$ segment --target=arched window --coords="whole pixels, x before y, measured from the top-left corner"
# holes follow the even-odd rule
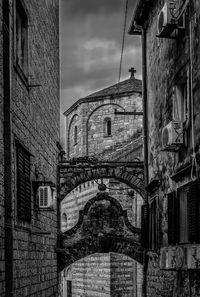
[[[75,126],[74,129],[74,145],[78,144],[77,143],[77,126]]]
[[[104,119],[103,128],[104,132],[104,136],[111,136],[111,119],[110,118],[106,118]]]

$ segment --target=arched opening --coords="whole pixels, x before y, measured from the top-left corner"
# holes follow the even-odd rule
[[[142,265],[126,255],[119,253],[94,253],[73,263],[62,271],[63,297],[80,296],[95,296],[99,297],[116,296],[133,296],[142,297],[142,286],[143,280]]]
[[[104,136],[111,136],[112,134],[112,133],[111,118],[108,117],[104,119],[103,124],[103,128]]]

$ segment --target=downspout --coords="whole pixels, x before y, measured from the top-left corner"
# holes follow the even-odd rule
[[[146,45],[146,30],[144,26],[140,26],[135,23],[134,26],[137,29],[141,31],[142,54],[142,81],[143,111],[143,128],[144,150],[144,181],[145,187],[147,186],[149,182],[148,161],[148,113],[147,92],[147,69],[146,50],[147,46]],[[148,260],[147,253],[148,252],[144,251],[143,258],[143,283],[142,296],[145,297],[147,296],[147,278]],[[148,195],[146,191],[145,202],[145,204],[149,205],[148,204]]]
[[[142,78],[143,86],[142,84],[143,100],[143,127],[144,147],[144,165],[145,181],[145,185],[147,186],[149,182],[148,162],[148,112],[147,93],[147,70],[146,51],[146,30],[142,27],[141,26],[142,32]],[[149,202],[147,201],[146,201],[147,203]]]
[[[4,180],[5,214],[5,297],[13,297],[13,221],[12,198],[12,141],[11,114],[11,55],[10,26],[10,11],[9,0],[3,0],[3,85],[4,107]]]
[[[148,113],[147,92],[147,71],[146,50],[146,31],[144,27],[141,27],[142,33],[142,79],[143,105],[143,127],[144,147],[144,180],[145,186],[147,186],[149,182],[148,161]],[[144,252],[143,265],[143,297],[147,297],[147,278],[148,260],[146,252]],[[148,195],[146,192],[146,202],[148,205]]]

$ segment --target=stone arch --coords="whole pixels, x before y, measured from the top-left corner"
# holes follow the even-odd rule
[[[93,110],[88,116],[86,123],[86,154],[87,156],[89,152],[89,148],[88,133],[89,121],[92,115],[99,109],[105,106],[112,105],[113,105],[120,108],[124,111],[125,111],[125,108],[123,107],[119,104],[110,102],[111,103],[105,103],[100,105]]]
[[[100,193],[85,204],[84,209],[79,214],[79,220],[76,225],[76,226],[60,235],[59,240],[59,248],[58,252],[60,269],[61,270],[78,260],[94,253],[105,253],[112,252],[126,255],[142,264],[143,262],[143,250],[141,247],[141,230],[131,225],[128,220],[127,216],[127,212],[123,210],[119,202],[114,198],[108,195],[108,193]]]
[[[126,184],[132,188],[137,192],[145,199],[144,174],[144,169],[143,162],[137,161],[135,162],[121,163],[113,162],[107,162],[96,164],[82,164],[76,165],[60,164],[59,170],[60,178],[60,198],[61,200],[65,198],[67,194],[71,192],[75,188],[81,184],[88,181],[97,179],[106,178],[114,178]]]
[[[77,118],[79,117],[77,113],[73,115],[69,123],[67,134],[67,154],[69,159],[70,149],[70,133],[72,125],[72,124],[77,116]]]

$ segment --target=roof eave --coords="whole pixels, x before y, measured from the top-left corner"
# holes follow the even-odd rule
[[[155,0],[138,0],[131,23],[128,33],[131,35],[141,35],[141,30],[136,26],[143,26],[149,14],[150,10],[153,6],[153,2],[154,4]]]
[[[142,94],[142,90],[137,90],[139,91],[130,91],[120,92],[116,94],[110,94],[102,95],[91,97],[89,97],[81,98],[77,101],[68,109],[62,114],[67,117],[71,112],[77,108],[80,104],[88,102],[97,101],[106,97],[110,97],[110,98],[114,99],[113,96],[116,98],[118,96],[123,96],[131,94],[136,93]]]

